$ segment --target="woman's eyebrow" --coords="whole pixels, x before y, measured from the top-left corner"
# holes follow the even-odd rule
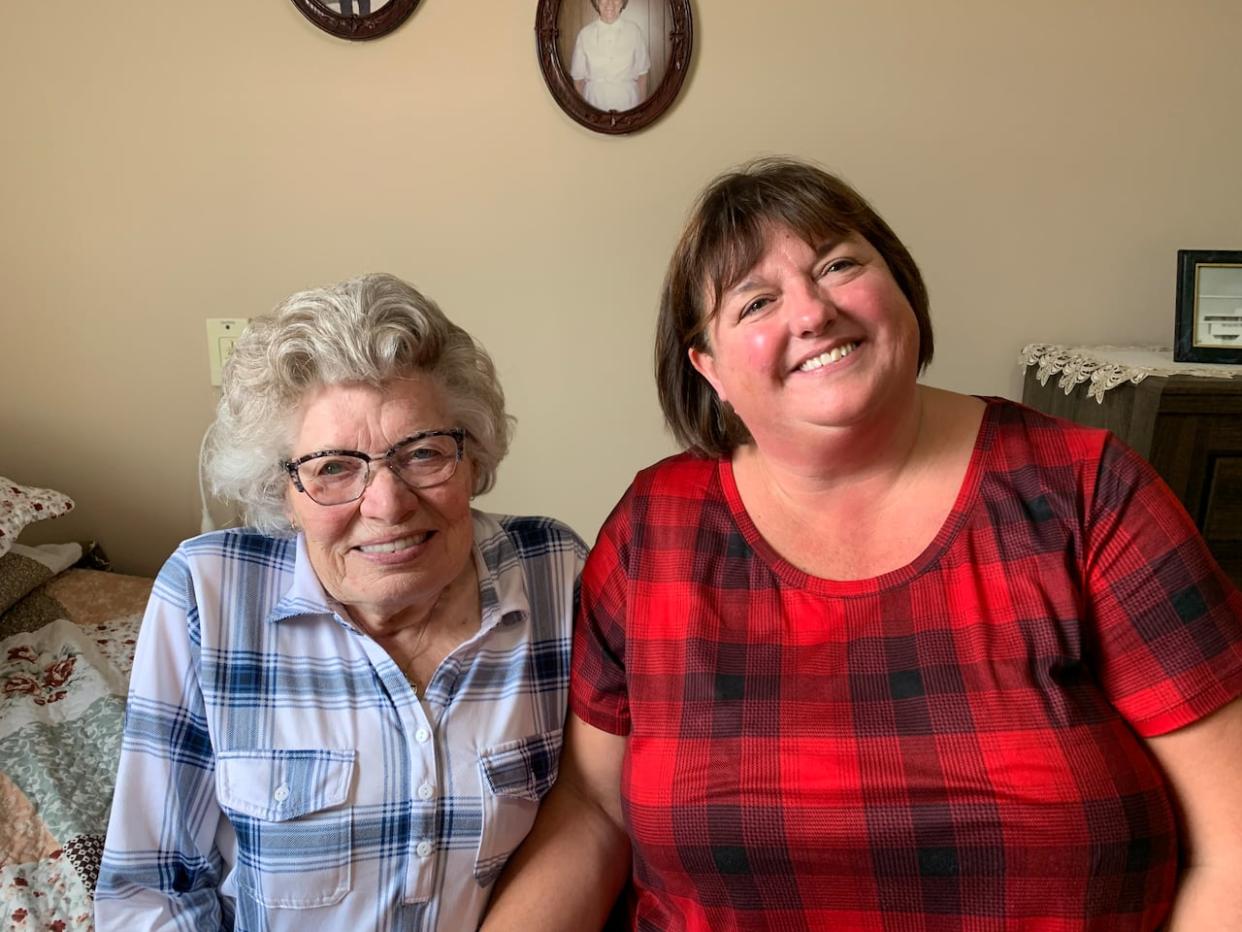
[[[722,294],[726,296],[738,294],[761,287],[763,283],[762,277],[755,274],[753,267],[740,281],[724,290]],[[813,246],[815,261],[821,260],[844,242],[849,239],[849,234],[844,235],[831,235],[827,239],[820,241],[819,245]]]
[[[415,432],[398,441],[381,453],[376,453],[348,448],[333,447],[313,451],[305,456],[339,455],[350,454],[360,455],[376,461],[392,454],[395,450],[411,441],[422,439],[429,434],[436,433],[437,428],[427,428]]]
[[[748,273],[747,277],[725,290],[725,295],[733,295],[756,289],[761,286],[762,282],[760,278]]]
[[[832,235],[821,241],[819,245],[814,247],[815,254],[817,260],[823,258],[837,248],[844,242],[849,239],[849,235]]]

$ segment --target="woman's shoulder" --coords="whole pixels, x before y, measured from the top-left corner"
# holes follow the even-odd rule
[[[183,541],[164,563],[157,575],[152,598],[187,610],[204,590],[218,593],[256,586],[265,590],[276,576],[293,577],[297,557],[296,537],[272,537],[251,528],[234,528],[206,533]]]
[[[165,564],[165,571],[178,569],[197,576],[207,568],[219,567],[225,564],[240,568],[249,567],[261,572],[292,570],[296,559],[296,538],[271,536],[252,528],[231,528],[201,534],[183,541]]]
[[[698,520],[705,502],[724,499],[719,476],[720,459],[685,451],[667,457],[639,471],[605,521],[600,534],[626,538],[635,530],[654,520],[664,523],[680,523],[686,520]]]
[[[556,552],[574,553],[584,557],[587,547],[579,534],[565,522],[549,516],[497,514],[475,510],[473,514],[477,541],[483,548],[500,537],[508,541],[522,558]]]
[[[1033,465],[1062,466],[1074,463],[1098,463],[1107,447],[1121,444],[1107,429],[1086,426],[1041,412],[1018,402],[1003,398],[985,397],[988,408],[986,416],[993,425],[996,442],[1003,452],[1008,451],[1007,459],[1016,461],[1020,457]]]
[[[178,552],[189,556],[206,555],[218,556],[224,555],[237,560],[245,561],[257,559],[267,562],[284,558],[293,559],[296,551],[296,536],[273,536],[249,527],[242,527],[210,531],[185,540],[178,548]]]
[[[984,497],[1021,492],[1026,501],[1043,503],[1031,506],[1041,513],[1046,508],[1085,520],[1089,511],[1110,501],[1123,501],[1159,479],[1155,471],[1147,461],[1107,429],[1083,425],[1043,413],[1011,400],[989,398],[985,425],[984,456]]]
[[[688,450],[669,456],[639,471],[631,484],[631,490],[644,494],[665,494],[702,495],[717,477],[720,458],[701,455]]]

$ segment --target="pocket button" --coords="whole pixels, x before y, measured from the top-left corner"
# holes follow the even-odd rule
[[[290,793],[289,787],[283,783],[275,789],[273,795],[274,799],[278,802],[284,802],[289,797]]]

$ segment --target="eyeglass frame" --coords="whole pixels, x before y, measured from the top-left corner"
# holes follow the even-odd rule
[[[361,451],[345,449],[332,449],[316,451],[290,461],[284,461],[280,464],[288,473],[296,489],[314,503],[323,507],[334,507],[359,501],[365,494],[375,476],[372,464],[383,463],[403,485],[412,490],[434,488],[447,482],[455,475],[464,455],[464,443],[468,432],[460,427],[419,431],[395,443],[385,453],[375,456]],[[359,494],[354,498],[328,505],[316,501],[305,488],[298,474],[299,467],[312,460],[332,456],[348,456],[362,460],[367,466],[366,479]],[[412,486],[392,464],[391,459],[398,449],[412,442],[436,436],[449,436],[455,440],[456,454],[452,471],[443,479],[427,485]]]

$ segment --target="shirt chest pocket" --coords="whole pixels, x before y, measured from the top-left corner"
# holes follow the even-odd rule
[[[251,749],[220,752],[216,764],[216,786],[219,803],[235,829],[237,844],[235,875],[238,888],[266,908],[308,908],[334,904],[342,899],[351,886],[352,830],[351,808],[346,804],[353,782],[356,750]]]
[[[480,753],[479,765],[481,783],[482,828],[475,866],[475,876],[480,885],[486,886],[493,882],[510,855],[530,830],[540,803],[556,779],[562,743],[562,729],[558,729],[499,744]]]

